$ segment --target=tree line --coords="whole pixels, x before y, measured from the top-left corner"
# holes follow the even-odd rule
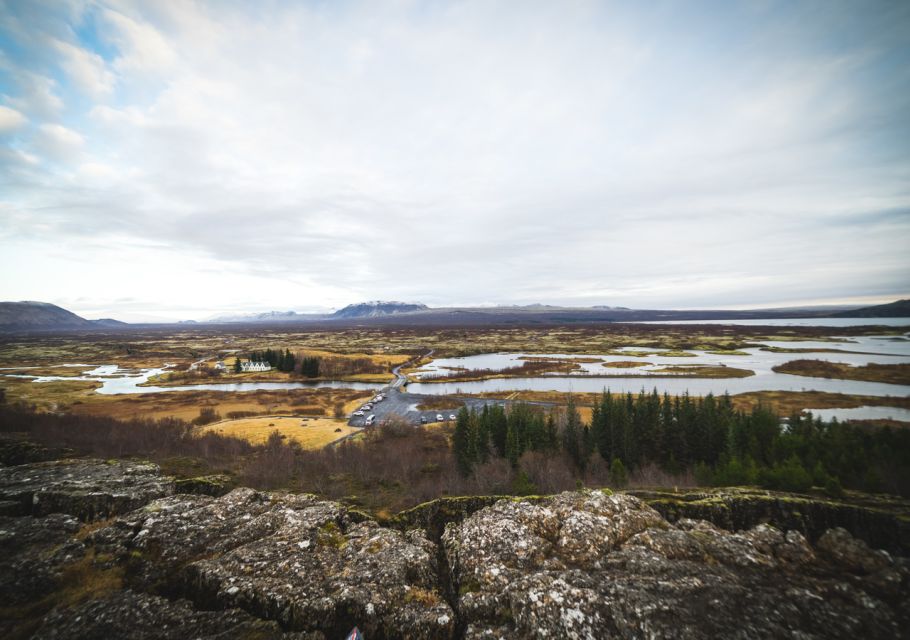
[[[564,411],[554,411],[518,402],[506,410],[498,406],[485,406],[481,411],[460,409],[451,441],[458,469],[468,477],[476,467],[493,457],[505,458],[515,467],[526,451],[565,455],[581,479],[597,455],[609,465],[611,478],[620,483],[632,471],[652,464],[673,475],[692,469],[700,483],[721,485],[758,484],[769,488],[799,490],[821,485],[831,494],[840,494],[843,486],[874,491],[885,488],[905,494],[910,492],[910,430],[860,426],[836,421],[827,422],[799,413],[783,420],[766,407],[759,406],[748,412],[736,410],[729,395],[700,397],[659,395],[656,390],[651,393],[613,395],[607,390],[593,407],[590,425],[583,423],[571,398]]]
[[[309,377],[319,377],[319,357],[298,357],[287,349],[283,350],[268,348],[264,350],[251,352],[245,357],[252,362],[266,362],[274,369],[284,372],[293,372],[298,371],[303,375]],[[240,358],[235,363],[235,372],[241,372]]]

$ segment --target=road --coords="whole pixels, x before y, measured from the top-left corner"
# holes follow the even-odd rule
[[[392,372],[395,376],[395,380],[379,391],[386,398],[382,401],[373,405],[373,410],[365,412],[365,416],[352,416],[348,423],[350,426],[361,427],[365,426],[366,417],[371,414],[375,415],[375,423],[380,423],[385,420],[394,417],[399,417],[415,425],[421,423],[421,417],[426,418],[428,423],[436,422],[437,415],[442,415],[444,420],[448,420],[457,411],[451,410],[444,411],[438,410],[418,410],[416,406],[425,401],[437,399],[439,396],[415,394],[400,390],[407,381],[407,377],[399,371],[403,367],[409,365],[412,361],[394,368]],[[508,401],[493,399],[467,398],[458,398],[458,403],[480,410],[486,404],[492,404],[506,405]],[[430,350],[420,358],[429,358],[434,351]]]

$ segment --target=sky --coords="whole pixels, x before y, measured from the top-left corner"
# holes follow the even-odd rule
[[[910,296],[910,3],[903,1],[772,1],[361,2],[0,0],[0,300],[51,301],[84,316],[133,320],[202,319],[219,314],[276,310],[323,311],[366,300],[405,300],[436,306],[516,304],[605,305],[641,308],[734,308],[843,303],[878,303]]]

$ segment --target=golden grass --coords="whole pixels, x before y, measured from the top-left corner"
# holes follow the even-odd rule
[[[788,415],[806,409],[845,408],[851,408],[863,406],[888,406],[902,408],[910,408],[910,397],[889,397],[854,395],[812,391],[802,392],[780,391],[760,391],[740,394],[731,397],[736,409],[748,411],[761,404],[782,415]]]
[[[653,364],[651,362],[635,361],[615,361],[613,362],[607,362],[602,365],[603,367],[614,368],[635,368],[645,366],[649,366]]]
[[[286,438],[298,442],[304,449],[317,449],[322,448],[334,441],[360,431],[360,429],[348,426],[345,421],[328,418],[316,418],[304,419],[295,417],[275,416],[267,416],[223,421],[197,428],[199,434],[210,432],[241,438],[253,444],[264,444],[273,432],[277,432]]]
[[[699,365],[670,365],[657,369],[651,370],[650,375],[657,376],[664,374],[673,374],[679,377],[694,378],[739,378],[748,377],[754,375],[754,371],[720,365],[707,365],[703,366]]]
[[[836,379],[845,379],[905,385],[910,384],[910,364],[881,364],[873,363],[863,366],[852,366],[848,364],[815,360],[795,360],[773,367],[774,372],[803,376]]]
[[[216,412],[225,417],[231,412],[245,412],[263,415],[281,415],[298,414],[310,416],[334,416],[336,404],[342,405],[342,412],[347,415],[372,395],[370,391],[359,391],[348,389],[302,389],[264,390],[238,393],[215,391],[187,391],[150,394],[106,396],[90,393],[77,399],[71,397],[69,409],[72,413],[87,415],[101,415],[122,419],[145,418],[156,419],[171,417],[190,421],[197,417],[202,407],[213,407]]]

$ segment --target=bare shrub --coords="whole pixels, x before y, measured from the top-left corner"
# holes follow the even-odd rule
[[[230,411],[225,415],[230,419],[237,419],[255,416],[260,415],[256,412],[252,411]]]
[[[256,455],[252,456],[242,470],[241,476],[244,481],[254,486],[264,488],[274,488],[287,486],[293,475],[295,467],[295,448],[284,443],[285,438],[275,430],[269,437],[265,445],[259,449]]]
[[[654,463],[651,463],[640,467],[631,472],[627,487],[636,488],[673,487],[694,487],[698,485],[692,471],[688,470],[682,473],[675,474],[667,472]]]
[[[214,407],[210,407],[202,407],[198,416],[193,420],[193,424],[198,425],[204,425],[221,420],[221,416]]]

